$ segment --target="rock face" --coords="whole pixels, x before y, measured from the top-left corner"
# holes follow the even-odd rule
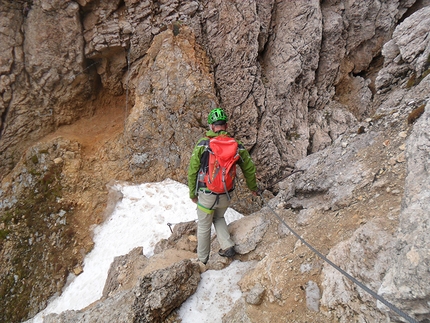
[[[27,303],[33,316],[47,304],[43,301],[47,295],[60,292],[65,278],[69,272],[73,272],[81,257],[80,249],[81,243],[77,243],[78,236],[74,228],[77,223],[75,219],[76,211],[74,202],[64,197],[63,187],[66,180],[63,174],[79,167],[80,153],[80,146],[75,142],[58,139],[52,143],[43,143],[33,146],[20,161],[20,167],[9,175],[7,185],[2,185],[1,200],[2,212],[0,229],[1,235],[1,243],[0,254],[3,264],[0,271],[2,300],[4,300],[2,314],[2,320],[6,322],[20,321],[20,309],[23,303]],[[32,277],[38,277],[30,285],[27,281]],[[81,251],[88,253],[89,249]]]
[[[418,106],[413,112],[420,116],[416,122],[408,139],[406,151],[407,161],[407,176],[405,182],[405,190],[400,217],[399,233],[396,238],[396,247],[392,252],[393,264],[384,279],[378,293],[390,299],[402,304],[402,308],[414,315],[419,320],[428,320],[430,311],[429,304],[430,295],[428,275],[424,274],[428,269],[430,240],[427,231],[429,216],[429,204],[424,202],[429,199],[429,174],[428,170],[429,160],[429,139],[427,130],[430,122],[429,115],[430,109],[428,91],[430,85],[429,72],[430,42],[427,36],[430,27],[429,18],[430,8],[424,8],[408,18],[397,28],[392,41],[383,47],[389,55],[385,69],[387,72],[382,75],[381,79],[393,78],[404,65],[411,67],[412,72],[405,87],[412,89],[415,95],[413,104]],[[415,120],[416,115],[408,121]],[[400,63],[399,59],[403,59],[404,63]]]
[[[428,274],[430,239],[428,233],[429,213],[429,204],[424,202],[429,199],[429,175],[428,167],[429,163],[430,143],[427,129],[430,122],[430,105],[427,104],[424,113],[417,122],[409,138],[406,152],[408,156],[407,173],[405,184],[405,194],[402,205],[402,211],[400,217],[400,229],[396,241],[396,248],[392,250],[391,258],[395,261],[385,277],[379,290],[380,294],[389,299],[401,302],[402,308],[416,316],[418,320],[428,319],[430,311],[429,304],[430,295]]]
[[[190,148],[205,126],[205,116],[212,106],[223,105],[231,116],[231,131],[240,138],[252,152],[268,183],[276,182],[276,178],[287,174],[298,160],[329,145],[355,120],[350,113],[359,118],[371,112],[362,107],[369,105],[371,97],[367,81],[361,76],[348,76],[363,72],[378,54],[404,12],[414,1],[395,1],[388,4],[364,0],[354,7],[342,2],[320,4],[318,0],[301,4],[252,1],[245,3],[238,1],[233,5],[218,1],[166,1],[162,4],[150,1],[53,1],[39,0],[30,2],[6,2],[2,9],[5,13],[4,35],[6,48],[2,53],[2,143],[2,173],[7,173],[18,161],[13,156],[39,138],[58,127],[94,113],[94,100],[100,87],[113,95],[127,94],[130,99],[124,114],[130,114],[126,125],[124,143],[131,149],[120,159],[130,163],[133,176],[147,180],[159,179],[168,176],[184,181],[184,173],[172,170],[185,167]],[[170,143],[161,150],[158,141]],[[21,22],[23,28],[17,29],[16,21]],[[61,47],[57,46],[57,39],[62,39]]]
[[[210,72],[208,58],[202,49],[197,44],[191,29],[178,25],[173,25],[173,29],[162,32],[154,38],[152,46],[148,50],[144,59],[139,62],[139,68],[133,78],[135,102],[134,106],[128,118],[125,129],[126,135],[126,144],[130,152],[130,167],[134,176],[143,176],[150,181],[157,180],[171,176],[185,180],[189,157],[184,154],[184,147],[192,147],[201,134],[200,127],[204,126],[205,119],[210,109],[217,106],[217,100],[214,91],[213,76]]]
[[[139,182],[163,180],[167,177],[186,183],[187,163],[194,144],[206,129],[206,115],[212,107],[223,106],[230,116],[229,130],[248,147],[258,168],[259,185],[277,195],[266,204],[288,219],[327,254],[344,262],[346,267],[401,308],[422,321],[429,316],[427,278],[429,244],[426,233],[428,205],[420,201],[428,199],[428,117],[430,52],[429,41],[430,0],[356,1],[244,1],[61,0],[1,1],[0,9],[0,260],[0,296],[7,301],[0,314],[0,321],[15,322],[28,318],[44,307],[48,298],[61,289],[69,272],[78,273],[83,256],[91,249],[91,225],[102,222],[104,214],[117,199],[108,194],[109,183],[114,180]],[[330,309],[330,313],[314,312],[313,321],[350,317],[360,309],[360,319],[371,320],[386,317],[376,304],[349,285],[342,285],[343,296],[334,295],[336,276],[320,264],[281,224],[271,220],[268,207],[230,226],[242,260],[261,260],[252,273],[243,279],[240,286],[249,299],[241,299],[229,317],[246,322],[262,321],[257,306],[296,306],[282,314],[274,310],[270,319],[301,320],[308,315],[300,301],[307,286],[314,296],[321,286],[321,304]],[[125,306],[124,321],[137,316],[151,320],[163,320],[186,296],[172,295],[172,305],[148,304],[129,290],[119,290],[121,267],[113,276],[100,309],[93,308],[90,319],[83,313],[60,314],[63,320],[92,320],[114,306]],[[183,238],[160,242],[156,256],[161,258],[168,252],[193,253],[195,246],[193,227],[185,227]],[[251,199],[238,190],[240,211],[251,213]],[[187,261],[179,267],[197,285]],[[136,289],[145,289],[156,277],[151,276]],[[362,264],[362,254],[374,254],[373,258]],[[213,269],[229,264],[215,259]],[[373,230],[372,223],[383,231],[380,238]],[[285,179],[294,168],[304,171]],[[347,258],[346,246],[356,250]],[[318,310],[315,298],[311,310]]]
[[[420,321],[428,319],[430,311],[427,305],[430,293],[427,289],[429,276],[423,273],[427,270],[429,245],[428,236],[425,232],[428,220],[428,204],[421,202],[427,199],[429,194],[427,164],[428,166],[428,135],[424,128],[428,126],[428,95],[429,83],[428,72],[429,44],[427,36],[430,24],[426,22],[430,8],[424,8],[407,18],[394,32],[393,39],[384,46],[383,54],[387,57],[383,68],[376,79],[376,85],[380,92],[392,90],[393,84],[404,83],[404,89],[393,91],[396,95],[381,105],[377,112],[381,114],[392,113],[397,110],[396,106],[409,107],[410,112],[406,122],[415,123],[404,146],[407,164],[404,190],[399,217],[399,231],[393,236],[385,235],[383,230],[371,233],[375,236],[364,239],[372,241],[372,246],[366,247],[367,243],[352,236],[351,241],[358,241],[360,250],[348,256],[348,266],[364,266],[363,259],[370,259],[364,253],[378,257],[367,264],[371,265],[368,269],[349,268],[349,272],[365,281],[368,286],[402,310]],[[362,309],[354,311],[353,293],[345,291],[347,284],[329,283],[334,277],[331,269],[326,267],[323,272],[326,277],[323,284],[325,285],[322,302],[331,309],[341,296],[347,298],[340,302],[351,304],[346,308],[338,307],[336,311],[340,321],[349,321],[347,312],[353,308],[355,318],[358,311],[363,314]],[[367,306],[373,308],[377,306],[388,313],[383,315],[376,310],[366,315],[376,320],[383,320],[386,314],[394,321],[402,321],[385,306],[372,300]],[[336,261],[345,264],[345,260],[339,259],[339,253],[352,253],[353,246],[339,245],[330,252]],[[405,160],[403,153],[393,157],[390,163]],[[368,296],[362,295],[362,290],[357,290],[361,298],[367,302]],[[364,234],[357,229],[356,234]],[[406,133],[398,135],[406,137]],[[376,222],[373,227],[378,228]]]
[[[1,178],[17,164],[24,148],[29,147],[26,143],[42,137],[60,125],[70,123],[82,117],[91,115],[94,109],[89,108],[88,103],[94,95],[93,87],[94,79],[86,70],[88,62],[84,55],[84,43],[79,13],[79,5],[73,1],[2,1],[1,12],[2,16],[1,49],[1,90],[0,110],[2,117],[0,128],[2,158],[0,162]]]

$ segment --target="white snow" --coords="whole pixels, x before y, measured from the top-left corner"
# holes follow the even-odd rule
[[[222,322],[222,318],[225,313],[229,312],[235,302],[240,298],[242,294],[237,284],[246,271],[247,271],[255,265],[255,262],[247,262],[243,263],[239,261],[234,261],[225,269],[218,271],[211,270],[202,274],[202,278],[195,294],[194,294],[183,303],[179,311],[179,315],[182,319],[182,323],[190,323],[194,322],[205,323],[211,323]]]
[[[108,273],[109,267],[115,257],[126,254],[136,247],[142,246],[144,254],[148,257],[152,256],[154,247],[159,240],[170,237],[170,230],[167,224],[191,221],[197,219],[196,206],[188,197],[188,187],[175,181],[169,179],[158,183],[147,183],[139,185],[127,185],[117,184],[113,187],[123,194],[122,200],[118,202],[112,214],[105,222],[94,229],[94,249],[85,257],[83,273],[73,279],[60,296],[54,299],[48,304],[47,308],[39,313],[27,323],[43,323],[43,317],[51,313],[60,313],[67,310],[79,310],[100,299]],[[197,292],[183,304],[180,310],[180,315],[184,323],[191,322],[221,322],[222,316],[230,310],[236,300],[240,298],[241,292],[237,283],[248,268],[252,267],[254,263],[243,263],[235,261],[226,268],[220,271],[209,270],[203,274]],[[229,208],[226,214],[226,221],[229,223],[242,217],[239,213]]]

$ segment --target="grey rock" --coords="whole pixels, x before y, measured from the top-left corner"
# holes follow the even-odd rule
[[[315,282],[311,280],[306,285],[305,291],[306,293],[306,302],[307,308],[315,312],[319,311],[320,291],[319,287],[318,286]]]
[[[247,294],[245,298],[245,299],[248,304],[255,305],[260,305],[263,300],[265,290],[263,286],[260,284],[256,284]]]
[[[137,247],[124,256],[115,257],[110,267],[104,288],[101,296],[104,298],[111,296],[119,291],[132,289],[131,288],[135,285],[137,278],[144,268],[148,263],[148,259],[143,254],[143,247]]]
[[[382,284],[379,290],[379,294],[398,305],[401,309],[420,320],[427,318],[430,314],[430,309],[428,301],[430,297],[430,280],[428,272],[430,258],[428,251],[430,247],[430,238],[428,234],[428,225],[430,218],[430,212],[429,203],[424,202],[429,199],[430,183],[429,163],[430,143],[427,130],[430,125],[430,107],[428,103],[424,113],[418,120],[407,142],[407,176],[405,184],[405,190],[400,217],[400,230],[396,239],[396,249],[392,250],[393,265],[385,276]],[[385,306],[380,303],[380,308],[386,310]]]
[[[365,224],[354,233],[351,238],[340,243],[335,247],[331,249],[327,257],[334,263],[338,265],[345,271],[372,290],[376,292],[381,285],[383,277],[392,265],[392,259],[391,252],[394,246],[394,241],[393,236],[384,230],[384,219],[378,219]],[[359,317],[365,318],[370,317],[376,321],[383,320],[385,315],[377,310],[376,306],[376,302],[371,295],[367,294],[364,290],[358,287],[352,282],[333,267],[325,262],[322,273],[322,290],[321,305],[326,307],[330,310],[335,312],[336,317],[340,318],[339,322],[349,322],[352,318],[356,319]],[[366,309],[361,305],[366,303]]]
[[[409,17],[400,25],[396,29],[393,34],[393,38],[383,46],[383,55],[386,55],[384,63],[384,68],[379,72],[375,82],[376,88],[380,91],[385,91],[393,85],[402,81],[405,83],[405,78],[409,83],[408,87],[410,87],[422,77],[428,63],[426,63],[430,52],[430,43],[427,36],[429,29],[429,17],[430,7],[425,7]]]
[[[165,250],[170,248],[174,248],[183,250],[187,250],[195,253],[197,248],[197,221],[190,221],[183,223],[178,223],[169,227],[173,230],[171,235],[168,239],[164,239],[160,241],[155,245],[154,249],[154,253],[157,254]]]
[[[245,217],[233,222],[229,225],[229,229],[231,233],[231,236],[236,245],[235,248],[236,252],[240,254],[246,254],[255,249],[259,243],[263,238],[268,228],[269,224],[260,214],[256,214]]]
[[[97,322],[120,322],[124,323],[145,322],[164,322],[167,317],[173,310],[181,305],[188,297],[194,293],[200,280],[200,273],[198,264],[194,263],[189,260],[184,260],[167,268],[156,271],[146,275],[140,279],[138,285],[129,290],[119,292],[107,298],[102,302],[98,302],[84,310],[78,311],[67,311],[60,314],[51,314],[44,319],[44,323],[63,323],[80,322],[84,323]]]
[[[375,133],[367,133],[358,138],[351,138],[348,145],[349,149],[345,150],[342,146],[342,141],[338,140],[331,146],[322,151],[310,155],[296,163],[296,169],[304,170],[304,174],[299,174],[294,178],[292,186],[295,193],[285,196],[284,203],[295,209],[309,209],[309,211],[302,211],[299,220],[303,225],[311,214],[305,213],[323,209],[330,209],[334,210],[350,204],[353,198],[352,193],[356,188],[365,186],[373,180],[372,170],[356,159],[356,153],[365,148],[373,142],[378,135]]]

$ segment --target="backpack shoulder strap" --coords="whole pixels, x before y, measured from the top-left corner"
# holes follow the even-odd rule
[[[207,147],[205,148],[209,147],[209,143],[211,138],[207,137],[203,137],[198,143],[197,145],[201,147],[202,146]]]

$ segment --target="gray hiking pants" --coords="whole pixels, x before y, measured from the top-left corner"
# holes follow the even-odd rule
[[[197,210],[198,220],[197,236],[198,240],[197,253],[199,260],[206,263],[209,257],[211,240],[211,227],[213,222],[219,243],[222,249],[226,249],[235,245],[231,239],[225,219],[224,215],[230,203],[226,194],[219,195],[204,193],[206,192],[199,191],[198,196],[198,206]]]

